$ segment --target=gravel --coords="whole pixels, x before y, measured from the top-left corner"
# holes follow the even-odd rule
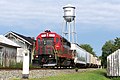
[[[30,70],[29,78],[40,78],[52,76],[63,74],[68,74],[75,73],[75,70],[73,69],[61,69],[57,70],[53,69],[49,69],[47,70]],[[0,80],[4,80],[17,79],[15,78],[20,79],[22,78],[22,70],[0,70]],[[92,69],[79,69],[78,73],[79,72],[83,72],[89,70],[90,70]]]

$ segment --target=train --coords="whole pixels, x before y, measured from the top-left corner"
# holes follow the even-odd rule
[[[34,57],[33,62],[33,64],[36,64],[43,67],[43,66],[46,67],[100,67],[101,63],[101,59],[100,61],[97,57],[95,57],[91,54],[85,50],[81,48],[78,44],[74,43],[71,43],[66,39],[60,35],[54,32],[49,31],[51,30],[46,30],[46,31],[39,34],[36,39],[36,45]]]

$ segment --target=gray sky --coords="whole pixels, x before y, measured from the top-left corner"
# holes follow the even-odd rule
[[[62,7],[68,4],[71,4],[75,6],[76,8],[76,25],[78,37],[78,44],[90,44],[94,49],[94,51],[98,54],[96,55],[101,55],[101,49],[103,44],[108,40],[110,40],[120,36],[119,29],[120,31],[120,0],[0,0],[0,34],[4,34],[9,31],[14,31],[21,34],[28,36],[33,36],[35,37],[40,33],[47,29],[51,29],[49,30],[59,33],[57,34],[61,34],[61,29],[63,22],[63,11]]]

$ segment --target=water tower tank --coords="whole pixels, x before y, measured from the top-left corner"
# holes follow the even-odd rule
[[[64,16],[63,16],[66,21],[69,22],[73,21],[75,17],[75,7],[69,4],[63,7],[64,12]]]

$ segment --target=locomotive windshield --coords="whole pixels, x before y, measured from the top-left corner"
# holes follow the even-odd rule
[[[54,39],[55,38],[43,38],[42,40],[44,45],[53,45]]]
[[[42,40],[38,39],[38,46],[39,48],[38,49],[39,53],[44,54],[52,54],[53,52],[54,38],[50,37],[52,38],[48,38],[44,37],[46,38],[42,38]]]
[[[53,45],[54,39],[55,38],[42,38],[42,40],[38,39],[38,45],[42,45],[40,46],[45,45]]]

